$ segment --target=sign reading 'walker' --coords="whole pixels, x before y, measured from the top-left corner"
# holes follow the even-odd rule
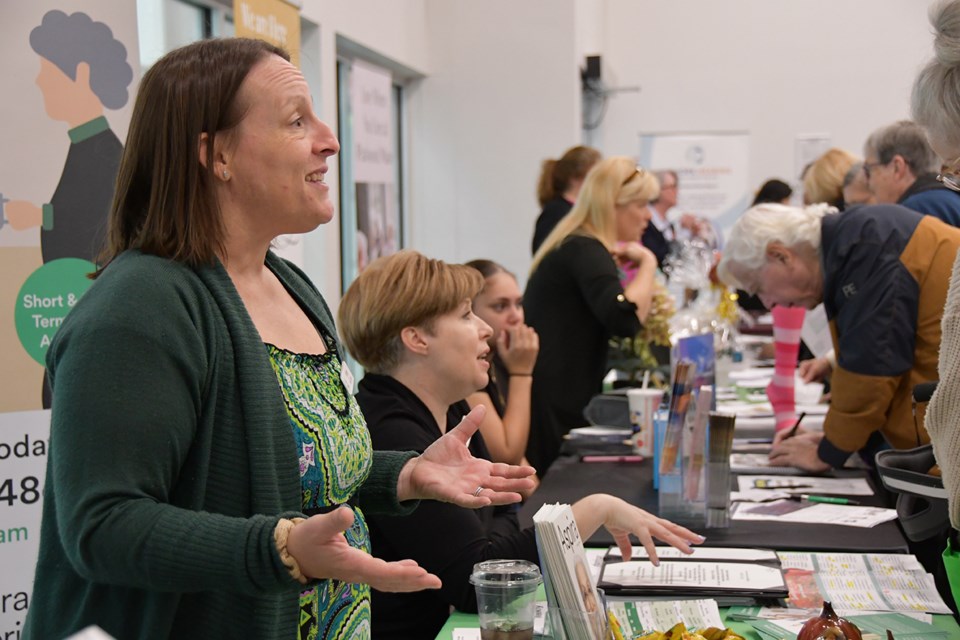
[[[90,261],[76,258],[63,258],[47,263],[35,271],[26,279],[19,292],[15,309],[15,325],[18,336],[24,348],[33,359],[43,365],[48,347],[66,315],[93,282],[87,276],[96,269]]]
[[[292,63],[298,67],[301,47],[300,13],[298,8],[283,0],[234,0],[235,36],[261,39],[284,48],[290,53]]]

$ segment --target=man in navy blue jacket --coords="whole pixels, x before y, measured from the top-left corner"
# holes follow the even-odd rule
[[[935,179],[940,162],[929,144],[922,128],[912,121],[902,120],[877,130],[869,137],[864,147],[864,170],[877,203],[900,204],[921,213],[937,217],[951,225],[960,227],[960,193],[951,191]]]

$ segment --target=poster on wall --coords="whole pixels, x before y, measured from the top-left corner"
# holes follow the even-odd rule
[[[678,203],[676,209],[682,213],[690,213],[709,220],[722,232],[731,227],[740,214],[747,209],[752,199],[752,188],[749,182],[749,134],[745,132],[692,133],[640,133],[640,165],[655,170],[673,169],[678,175]]]
[[[46,391],[43,363],[52,338],[66,316],[91,284],[87,276],[101,247],[139,69],[135,4],[98,0],[71,1],[39,0],[4,4],[4,35],[0,42],[0,69],[5,99],[0,102],[0,118],[9,125],[0,132],[0,300],[0,422],[0,570],[0,637],[19,637],[29,600],[37,549],[49,433],[49,395]]]
[[[792,203],[801,207],[803,203],[803,178],[804,170],[831,147],[831,135],[824,133],[815,133],[813,134],[797,134],[794,145],[794,164],[796,180]]]
[[[354,233],[356,248],[356,273],[360,272],[373,260],[396,252],[400,245],[401,224],[396,187],[395,127],[394,123],[391,74],[384,69],[355,60],[351,66],[350,79],[352,174],[354,182],[354,200],[356,207],[356,219]]]

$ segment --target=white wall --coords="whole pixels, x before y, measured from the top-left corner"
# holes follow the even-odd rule
[[[535,187],[541,161],[579,142],[579,79],[575,46],[574,7],[573,0],[489,0],[482,2],[427,0],[427,30],[430,46],[430,74],[410,93],[411,199],[411,245],[429,255],[457,262],[482,257],[492,258],[523,274],[528,266],[530,237],[538,210]]]
[[[909,115],[909,92],[915,73],[932,52],[932,36],[926,12],[929,2],[914,0],[808,0],[785,2],[762,0],[730,0],[722,3],[703,0],[605,0],[603,70],[606,81],[613,85],[642,85],[641,94],[622,94],[610,99],[609,110],[595,141],[605,154],[638,155],[638,132],[743,130],[751,132],[751,184],[758,186],[771,176],[794,180],[794,141],[798,133],[830,133],[833,144],[861,155],[863,141],[873,129]]]
[[[499,260],[523,277],[529,264],[529,242],[538,209],[534,191],[541,161],[585,140],[607,154],[639,154],[639,132],[745,130],[751,133],[751,183],[757,185],[772,175],[795,180],[794,147],[797,134],[828,133],[835,144],[860,154],[863,141],[872,129],[909,115],[909,89],[916,71],[932,51],[926,0],[793,0],[729,0],[720,4],[709,0],[486,0],[304,0],[303,16],[319,25],[318,57],[323,81],[317,96],[320,116],[336,127],[336,34],[340,34],[426,76],[408,87],[408,245],[430,255],[457,261],[483,256]],[[578,70],[585,54],[602,54],[604,80],[610,87],[640,85],[643,91],[612,96],[602,126],[583,140]],[[307,238],[307,268],[334,305],[339,288],[339,222],[335,222]],[[335,165],[328,177],[333,185],[337,180]]]

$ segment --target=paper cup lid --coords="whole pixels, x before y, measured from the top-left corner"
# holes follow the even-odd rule
[[[540,584],[541,578],[540,569],[536,564],[522,560],[511,560],[501,559],[485,561],[475,564],[470,579],[471,584],[478,586],[509,586],[527,584]]]

